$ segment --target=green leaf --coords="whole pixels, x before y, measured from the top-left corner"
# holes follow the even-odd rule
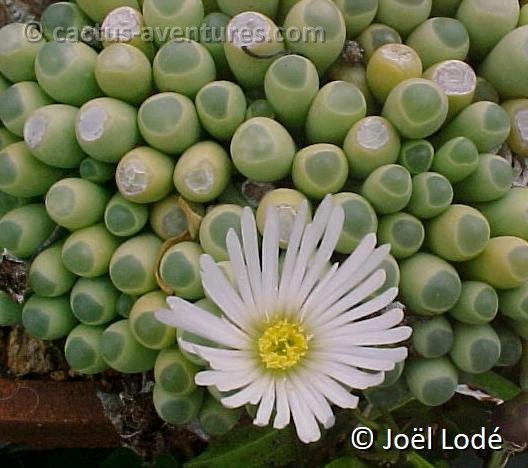
[[[223,437],[213,440],[202,454],[184,465],[187,468],[198,468],[202,467],[213,468],[229,468],[241,466],[245,468],[276,467],[284,466],[300,458],[299,444],[290,427],[280,431],[274,429],[266,428],[258,428],[251,426],[242,426],[235,429]]]
[[[156,458],[151,467],[152,468],[179,468],[183,465],[171,454],[161,454]]]
[[[406,460],[409,466],[415,468],[434,468],[434,466],[425,459],[419,455],[415,452],[411,452],[406,455]]]
[[[521,390],[516,384],[494,372],[491,371],[480,374],[461,374],[460,381],[472,387],[483,391],[496,398],[506,401],[511,400],[521,392]]]
[[[451,436],[462,433],[467,434],[471,434],[476,432],[489,423],[490,411],[496,406],[491,402],[483,402],[473,398],[469,398],[464,395],[456,394],[447,404],[437,408],[435,411],[438,416],[437,422],[440,422],[441,426],[446,428]]]
[[[353,456],[345,456],[334,460],[327,464],[324,468],[367,468],[368,466],[362,461],[358,458]]]
[[[141,458],[136,454],[132,450],[124,448],[120,448],[115,450],[101,463],[100,468],[111,468],[115,467],[124,468],[141,468],[143,465]]]
[[[390,387],[379,387],[367,390],[363,392],[368,401],[376,407],[389,411],[389,412],[394,411],[408,404],[414,399],[404,382],[401,379]]]

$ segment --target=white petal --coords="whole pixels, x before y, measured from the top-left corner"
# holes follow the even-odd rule
[[[261,373],[254,367],[249,366],[245,369],[236,371],[211,370],[198,372],[195,377],[196,384],[200,386],[216,386],[221,391],[231,391],[245,387],[257,379],[261,377]]]
[[[257,310],[262,310],[263,297],[262,286],[261,268],[258,243],[258,236],[256,224],[253,212],[248,206],[243,211],[241,219],[241,227],[243,247],[245,262],[248,268],[249,278]]]
[[[333,204],[331,195],[327,195],[322,201],[316,211],[313,218],[311,224],[318,244],[328,226],[333,210]],[[342,209],[341,206],[337,208]]]
[[[381,264],[388,256],[390,251],[390,245],[386,244],[375,249],[358,268],[354,269],[353,273],[347,272],[346,270],[338,271],[334,293],[339,290],[344,291],[340,294],[342,295],[353,286],[360,283],[361,281],[379,268]],[[347,258],[343,265],[344,267],[348,260]]]
[[[298,312],[296,301],[296,297],[304,277],[309,262],[317,245],[317,233],[312,223],[306,227],[302,240],[300,249],[296,259],[294,270],[292,274],[288,292],[285,301],[285,310],[290,317],[294,313]]]
[[[327,429],[331,427],[335,424],[335,417],[330,406],[324,397],[318,392],[305,383],[293,372],[289,377],[295,389],[295,391],[313,413],[317,420]]]
[[[350,356],[355,359],[368,360],[382,362],[390,362],[397,363],[403,361],[407,358],[408,352],[407,347],[400,347],[396,348],[390,347],[369,347],[345,345],[341,343],[336,343],[334,347],[321,346],[314,342],[311,346],[311,350],[310,357],[314,357],[314,361],[319,361],[318,356],[327,354],[338,355],[344,357]],[[359,365],[356,367],[369,367]]]
[[[269,382],[266,391],[263,396],[260,404],[258,408],[256,416],[254,420],[255,425],[263,427],[268,425],[270,420],[275,401],[275,380],[271,377],[269,377]]]
[[[303,368],[300,375],[302,379],[307,381],[328,400],[334,404],[342,408],[348,408],[352,409],[356,408],[359,402],[359,398],[351,393],[339,383],[322,373],[304,368]]]
[[[207,361],[212,369],[219,370],[234,371],[243,369],[247,367],[249,363],[256,363],[254,351],[250,350],[246,351],[216,348],[194,344],[183,340],[178,340],[178,344],[180,348],[188,352],[195,354],[204,360]]]
[[[314,215],[312,223],[317,231],[319,232],[319,236],[321,236],[326,228],[329,222],[332,212],[333,208],[333,199],[332,195],[326,195],[321,202],[318,207]],[[339,208],[343,209],[339,205],[338,209]]]
[[[234,229],[230,228],[226,237],[226,243],[231,264],[239,292],[249,312],[256,316],[257,316],[255,303],[249,280],[248,270],[243,257],[240,241]]]
[[[196,345],[190,342],[186,341],[182,339],[177,339],[178,347],[182,350],[195,355],[199,356],[197,349],[195,347]]]
[[[343,297],[350,293],[376,270],[384,271],[379,267],[388,254],[387,246],[383,246],[376,249],[373,253],[360,268],[347,278],[340,277],[340,269],[336,274],[334,281],[324,296],[320,298],[318,303],[313,308],[311,314],[318,317],[323,311],[327,311],[331,307]]]
[[[395,366],[395,362],[391,360],[385,360],[361,357],[351,353],[335,352],[337,351],[312,351],[310,354],[310,358],[317,361],[338,362],[349,366],[358,367],[365,369],[379,371],[388,371],[393,370]]]
[[[210,298],[224,313],[226,317],[246,332],[251,333],[254,329],[250,314],[248,314],[243,302],[241,298],[233,288],[220,268],[211,256],[205,254],[200,256],[201,274],[204,291]]]
[[[290,283],[290,289],[285,300],[285,309],[289,315],[298,312],[306,296],[312,288],[326,264],[332,253],[342,228],[344,220],[344,213],[342,207],[332,207],[332,196],[327,196],[320,205],[312,222],[306,228],[302,238],[301,245],[295,264]],[[315,252],[324,233],[331,233],[323,241],[321,254],[318,258]],[[313,272],[314,279],[308,278],[306,276],[309,270],[308,265],[315,255],[314,262],[310,268]],[[306,286],[304,295],[301,293],[305,279],[310,283]],[[338,232],[337,238],[332,246],[336,231]],[[327,254],[329,258],[325,258]]]
[[[227,326],[223,320],[204,310],[178,297],[168,297],[167,302],[172,310],[159,310],[155,312],[156,318],[161,322],[167,325],[184,330],[228,347],[238,349],[248,349],[252,346],[249,338],[241,331],[236,332],[233,328]]]
[[[402,326],[388,330],[377,331],[358,334],[344,337],[332,338],[326,338],[318,337],[317,342],[318,346],[330,347],[342,345],[342,346],[353,345],[353,346],[366,345],[370,346],[377,345],[385,345],[398,343],[404,341],[410,337],[412,333],[412,329],[406,326]]]
[[[401,326],[388,330],[384,330],[362,333],[354,336],[358,337],[357,342],[358,345],[386,345],[398,343],[407,340],[412,334],[412,328],[407,326]]]
[[[299,248],[306,224],[306,218],[308,210],[308,202],[303,200],[297,212],[288,245],[283,265],[279,289],[279,302],[278,307],[284,310],[289,289],[290,291],[291,277],[294,270]]]
[[[360,271],[365,266],[376,251],[376,235],[372,232],[364,237],[356,248],[347,258],[342,264],[338,271],[335,282],[332,286],[332,292],[348,282],[349,278]]]
[[[375,234],[369,234],[362,239],[358,246],[339,268],[333,279],[332,283],[325,287],[325,295],[322,296],[320,287],[315,288],[309,296],[306,301],[301,312],[308,315],[312,313],[315,308],[321,305],[322,302],[326,303],[330,296],[336,296],[336,298],[331,300],[328,306],[322,305],[326,308],[341,296],[339,290],[355,272],[359,270],[372,254],[376,244],[376,238]]]
[[[265,223],[262,251],[262,276],[264,296],[264,304],[265,310],[268,315],[273,312],[277,302],[278,289],[279,249],[279,222],[277,210],[274,206],[268,208]]]
[[[374,273],[358,286],[354,288],[347,294],[328,308],[326,310],[318,308],[318,310],[313,312],[311,325],[315,328],[329,320],[333,319],[364,300],[379,289],[384,283],[386,279],[386,272],[381,269]]]
[[[275,381],[276,399],[276,415],[274,419],[273,427],[276,429],[282,429],[287,426],[290,422],[290,408],[286,391],[286,382],[284,377],[280,377]]]
[[[320,439],[321,435],[320,429],[312,412],[298,395],[291,389],[287,388],[288,401],[290,406],[297,434],[300,440],[305,443],[315,442]]]
[[[325,374],[334,379],[351,388],[364,389],[381,384],[384,379],[384,372],[371,373],[363,372],[353,367],[335,362],[327,362],[315,363],[307,360],[306,367]]]
[[[399,324],[404,319],[404,312],[400,309],[393,309],[376,317],[351,323],[331,330],[327,332],[322,332],[318,329],[318,337],[327,338],[335,338],[360,334],[367,332],[370,332],[389,329]]]
[[[256,405],[261,399],[266,389],[267,379],[263,376],[256,380],[255,380],[245,388],[227,397],[222,398],[221,403],[226,407],[231,409],[236,408],[249,404]]]
[[[391,288],[370,300],[339,315],[324,322],[322,321],[318,323],[317,327],[318,333],[322,333],[326,331],[338,328],[348,323],[372,314],[386,307],[394,301],[398,293],[398,288]]]
[[[328,286],[328,285],[332,283],[335,277],[337,271],[340,265],[336,262],[332,266],[319,282],[317,284],[310,294],[309,298],[313,296],[314,297],[320,297],[324,292]],[[311,310],[309,306],[306,306],[307,302],[301,307],[299,314],[300,320],[304,321],[306,317],[310,315]]]
[[[241,337],[250,341],[250,349],[254,349],[254,336],[250,337],[245,332],[241,330],[235,325],[230,321],[224,317],[221,317],[221,319],[224,323],[226,327],[230,329],[233,333],[239,334]]]
[[[406,359],[408,354],[408,350],[404,347],[392,348],[378,348],[380,347],[373,348],[357,346],[352,346],[347,348],[348,352],[354,355],[372,359],[389,360],[396,362],[400,362]]]
[[[296,304],[296,308],[299,309],[305,301],[306,298],[313,289],[332,255],[339,239],[342,231],[344,220],[344,212],[341,206],[337,206],[332,209],[330,218],[326,227],[322,241],[320,246],[315,254],[314,258],[306,273],[305,277],[297,294]]]

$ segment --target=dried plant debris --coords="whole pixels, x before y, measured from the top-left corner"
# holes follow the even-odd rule
[[[104,413],[111,422],[121,438],[122,446],[132,449],[145,460],[151,460],[164,453],[178,451],[186,458],[192,458],[205,447],[205,441],[198,435],[201,429],[192,430],[194,425],[182,427],[173,426],[162,421],[156,413],[152,400],[153,376],[149,374],[137,375],[122,375],[115,373],[110,373],[100,382],[96,382],[99,388],[97,395],[102,404]]]
[[[13,22],[23,22],[32,20],[39,17],[44,9],[50,4],[55,2],[51,0],[3,0],[0,4],[0,26]]]
[[[515,158],[515,164],[514,166],[516,177],[514,184],[515,186],[524,187],[528,186],[528,165],[526,159],[521,159]]]
[[[347,40],[344,46],[340,57],[344,62],[349,64],[360,63],[363,61],[363,57],[364,51],[361,47],[359,43],[356,41]]]
[[[27,264],[23,261],[11,255],[6,251],[0,254],[0,290],[8,294],[14,300],[19,303],[23,302],[24,297],[27,292]]]
[[[47,375],[54,380],[64,380],[68,375],[68,367],[63,355],[61,342],[54,342],[44,341],[33,337],[26,332],[23,327],[15,327],[10,331],[7,343],[7,372],[16,377],[21,377],[31,375]]]
[[[260,202],[265,195],[276,188],[274,184],[269,183],[257,182],[251,180],[247,180],[241,184],[241,192],[245,202],[254,208],[257,208]]]
[[[496,398],[481,390],[465,384],[459,384],[456,389],[456,393],[463,395],[469,396],[478,400],[479,401],[488,402],[492,403],[496,405],[500,405],[504,403],[504,401],[498,398]]]
[[[499,150],[498,154],[503,157],[510,162],[514,170],[515,177],[514,182],[514,186],[519,187],[524,187],[528,186],[528,164],[526,158],[521,158],[516,156],[511,150],[507,144],[504,144]]]

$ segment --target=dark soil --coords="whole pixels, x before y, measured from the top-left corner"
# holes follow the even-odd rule
[[[16,259],[6,254],[2,254],[0,250],[0,290],[6,293],[15,301],[20,302],[22,301],[27,289],[27,265],[23,262]]]
[[[8,23],[15,22],[21,22],[30,19],[40,18],[42,11],[50,4],[55,2],[52,0],[3,0],[0,4],[0,27]]]
[[[64,340],[52,342],[44,341],[31,336],[20,326],[12,328],[0,328],[0,377],[62,381],[67,380],[89,380],[95,383],[104,412],[120,436],[123,446],[132,449],[145,460],[151,460],[162,453],[177,452],[184,458],[188,459],[197,455],[206,445],[198,425],[191,427],[177,427],[165,423],[157,416],[152,400],[153,372],[141,375],[123,375],[111,370],[95,376],[82,376],[69,369],[63,353]],[[0,289],[10,295],[13,300],[22,301],[27,293],[26,276],[27,265],[11,257],[0,255]]]

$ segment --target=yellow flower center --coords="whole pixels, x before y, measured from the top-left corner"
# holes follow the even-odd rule
[[[306,353],[308,349],[308,340],[303,331],[301,326],[290,322],[286,320],[279,320],[269,325],[258,340],[258,349],[260,357],[267,368],[275,370],[285,370],[297,364]]]

